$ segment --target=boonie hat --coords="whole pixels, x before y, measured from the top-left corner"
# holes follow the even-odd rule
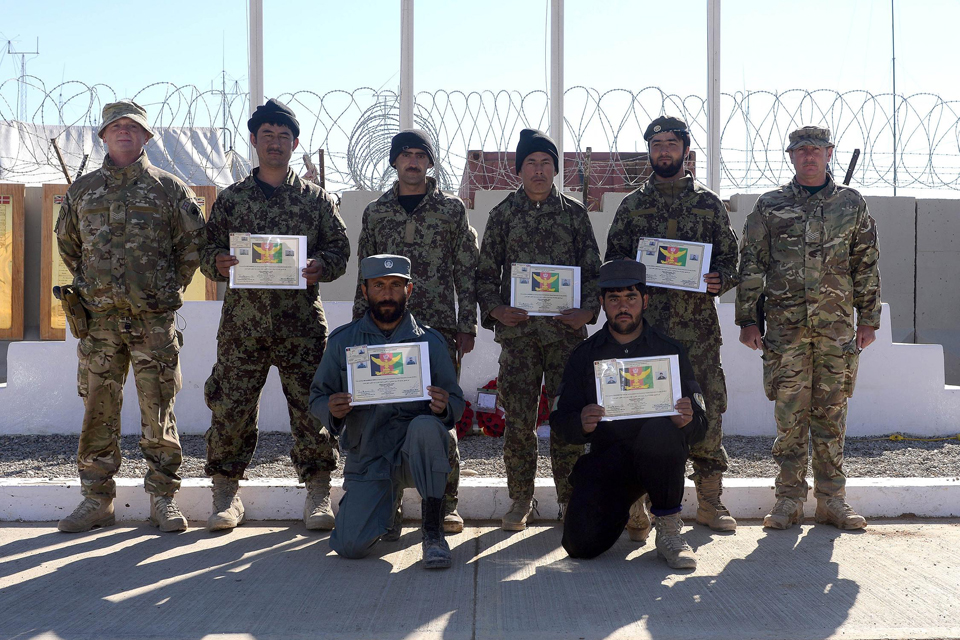
[[[368,257],[362,260],[360,266],[362,277],[365,280],[382,277],[395,276],[411,280],[411,263],[409,259],[403,256],[388,254],[381,254]]]
[[[645,285],[645,265],[631,259],[618,259],[606,262],[600,267],[598,285],[602,289],[620,288],[635,285]]]
[[[785,151],[789,151],[802,146],[813,146],[832,147],[835,145],[831,141],[831,132],[829,128],[813,126],[804,126],[794,131],[789,134],[789,144]]]
[[[130,99],[116,102],[110,103],[104,106],[102,112],[102,121],[98,131],[98,137],[103,138],[104,131],[108,125],[122,118],[129,118],[144,128],[148,136],[148,140],[155,135],[147,121],[147,113],[145,109]]]
[[[644,133],[644,140],[648,142],[657,134],[667,132],[675,132],[685,134],[689,134],[688,126],[682,119],[672,116],[665,115],[654,120],[649,124]]]

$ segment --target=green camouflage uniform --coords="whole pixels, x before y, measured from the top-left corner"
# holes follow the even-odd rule
[[[207,475],[222,475],[236,479],[242,478],[256,447],[260,394],[270,366],[277,366],[287,402],[294,444],[291,455],[301,483],[336,468],[338,456],[336,439],[308,412],[309,387],[323,353],[327,330],[318,283],[301,290],[253,289],[227,289],[218,334],[217,361],[204,387],[205,400],[212,413],[211,425],[207,433]],[[229,251],[229,233],[300,235],[307,237],[307,257],[322,263],[322,282],[331,282],[344,273],[350,252],[345,226],[332,199],[317,185],[302,180],[290,169],[285,180],[268,201],[252,175],[222,191],[213,205],[207,227],[207,243],[201,254],[201,273],[214,280],[227,281],[216,269],[216,255]]]
[[[536,420],[542,379],[551,402],[557,394],[568,355],[585,339],[586,329],[575,330],[551,317],[534,316],[515,327],[508,327],[496,321],[490,314],[498,305],[509,305],[511,263],[534,263],[579,266],[581,270],[581,308],[593,313],[592,324],[599,313],[599,291],[597,284],[600,263],[598,247],[590,220],[582,204],[553,190],[543,203],[532,202],[521,187],[491,210],[483,237],[477,279],[477,293],[483,327],[494,330],[496,341],[501,345],[500,368],[498,379],[499,400],[505,411],[504,457],[510,499],[515,500],[532,499],[537,466]],[[572,490],[568,478],[574,464],[582,452],[582,446],[567,444],[551,429],[550,446],[553,474],[559,502],[568,502]]]
[[[434,178],[427,177],[427,193],[411,214],[399,204],[399,183],[365,208],[357,252],[358,264],[368,256],[382,254],[402,255],[410,259],[414,288],[406,306],[417,320],[443,334],[458,376],[460,371],[456,337],[457,332],[477,335],[476,272],[479,254],[476,231],[470,226],[464,205],[460,199],[440,191]],[[449,460],[452,468],[445,493],[445,508],[448,513],[457,509],[460,461],[455,433],[451,441]],[[354,320],[362,317],[368,308],[360,287],[362,280],[358,272],[358,282],[353,311]]]
[[[808,440],[812,440],[815,495],[820,498],[844,494],[843,449],[847,400],[854,390],[859,353],[856,344],[854,309],[858,324],[879,328],[881,311],[878,238],[875,223],[858,191],[837,184],[829,176],[826,187],[812,196],[796,181],[762,195],[746,221],[741,244],[740,282],[737,296],[736,323],[742,327],[756,322],[755,306],[760,295],[765,294],[764,383],[767,397],[774,401],[778,435],[772,452],[781,469],[776,482],[777,496],[805,500],[807,493]]]
[[[653,177],[624,199],[618,209],[608,234],[605,261],[625,258],[636,259],[640,237],[650,237],[685,240],[713,244],[709,272],[718,272],[721,276],[720,296],[737,284],[738,251],[736,235],[731,226],[725,206],[717,195],[696,181],[688,173],[680,192],[670,205],[656,188]],[[726,385],[720,358],[721,337],[716,298],[712,294],[649,287],[650,301],[644,318],[682,344],[688,352],[696,378],[702,389],[706,405],[708,428],[705,438],[689,450],[696,474],[705,475],[727,471],[728,459],[722,444],[722,415],[727,407]]]
[[[181,385],[178,336],[175,330],[175,312],[182,304],[182,290],[188,285],[199,264],[198,249],[203,240],[203,216],[191,190],[176,177],[151,165],[143,152],[129,167],[117,168],[108,154],[100,170],[84,175],[68,189],[56,226],[59,250],[90,315],[89,335],[78,344],[78,392],[86,404],[77,456],[83,496],[112,499],[116,492],[113,477],[122,462],[119,442],[123,384],[132,363],[141,411],[142,436],[140,444],[148,469],[144,483],[147,493],[171,497],[181,485],[178,471],[182,457],[173,409],[175,396]]]

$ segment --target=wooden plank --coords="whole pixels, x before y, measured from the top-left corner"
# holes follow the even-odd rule
[[[217,301],[217,283],[204,277],[198,270],[184,294],[184,300],[197,301]],[[199,201],[205,220],[209,218],[210,212],[217,195],[217,187],[209,185],[203,186],[191,186]]]
[[[40,334],[41,340],[64,340],[66,323],[65,318],[60,302],[52,295],[52,286],[57,285],[72,284],[72,278],[60,257],[55,235],[55,226],[63,196],[67,193],[68,184],[43,184],[43,196],[41,254]]]
[[[24,249],[24,201],[25,187],[21,184],[0,184],[0,340],[19,340],[23,339]]]

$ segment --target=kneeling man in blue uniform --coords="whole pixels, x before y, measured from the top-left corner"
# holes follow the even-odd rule
[[[628,521],[631,507],[644,493],[649,493],[656,522],[656,553],[675,569],[696,569],[696,555],[680,534],[683,524],[680,518],[685,466],[690,446],[705,437],[707,423],[702,393],[683,347],[643,320],[643,314],[648,302],[644,265],[630,259],[610,261],[602,265],[599,274],[600,301],[607,318],[606,324],[573,351],[567,362],[555,411],[550,416],[550,424],[569,444],[590,444],[590,451],[579,458],[570,476],[573,491],[564,522],[563,547],[574,558],[594,558],[614,545]],[[681,397],[675,406],[677,416],[604,420],[604,408],[597,403],[594,363],[599,360],[678,355]]]
[[[416,487],[422,499],[423,564],[427,568],[450,568],[453,559],[442,529],[443,496],[450,468],[447,453],[452,430],[462,415],[465,403],[443,335],[419,323],[405,308],[412,290],[411,263],[405,256],[375,255],[361,260],[362,292],[370,307],[363,317],[332,332],[310,391],[310,411],[339,439],[346,454],[342,497],[330,541],[331,548],[344,558],[364,558],[381,538],[396,540],[400,529],[394,523],[397,501],[406,487]],[[431,400],[353,406],[347,386],[347,347],[428,342],[431,384],[427,389]]]

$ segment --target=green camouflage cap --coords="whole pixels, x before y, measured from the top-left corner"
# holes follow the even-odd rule
[[[144,128],[148,136],[148,140],[154,136],[154,134],[147,121],[147,114],[145,109],[131,100],[123,100],[105,105],[102,112],[102,121],[97,135],[102,139],[106,127],[113,122],[122,118],[129,118]]]
[[[789,134],[789,144],[786,150],[787,152],[802,146],[812,146],[833,147],[834,145],[831,139],[831,132],[829,128],[813,126],[804,126],[794,131]]]
[[[365,258],[361,262],[360,268],[363,280],[367,280],[380,277],[395,276],[411,280],[411,263],[409,259],[403,256],[387,254],[380,254]]]
[[[651,122],[646,129],[644,135],[644,140],[648,142],[657,134],[665,132],[689,133],[687,124],[682,119],[672,116],[665,115],[658,118]]]

